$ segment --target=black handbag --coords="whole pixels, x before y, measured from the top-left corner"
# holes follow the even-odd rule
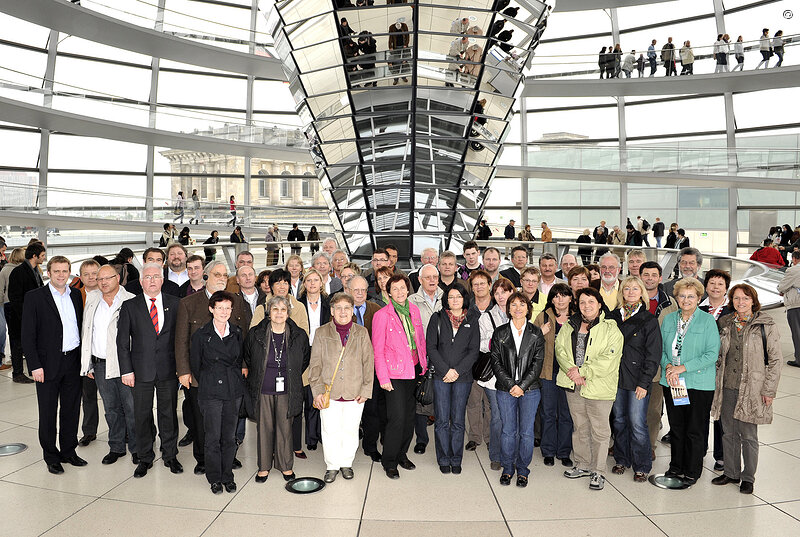
[[[428,364],[428,368],[425,374],[419,377],[418,378],[414,393],[415,399],[422,405],[429,405],[433,403],[434,391],[434,368],[432,364]]]
[[[491,364],[491,357],[490,353],[486,353],[480,352],[478,358],[472,368],[472,375],[474,380],[484,382],[488,382],[494,375],[494,374]],[[494,331],[496,328],[495,322],[490,312],[487,312]]]

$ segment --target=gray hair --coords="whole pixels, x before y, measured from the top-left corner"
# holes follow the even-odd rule
[[[355,304],[353,296],[344,292],[336,292],[330,300],[330,307],[333,308],[338,302],[346,301],[352,308]]]
[[[363,276],[357,275],[354,276],[354,277],[350,279],[349,285],[352,289],[352,284],[358,280],[362,280],[366,285],[367,283],[367,288],[369,288],[369,284],[367,280]]]
[[[157,269],[159,273],[162,273],[164,266],[158,263],[149,262],[151,263],[145,263],[142,267],[142,269],[140,275],[140,281],[143,281],[144,276],[144,272],[148,269],[153,268]]]
[[[286,297],[276,296],[272,296],[268,301],[266,305],[266,312],[268,317],[273,307],[282,304],[286,307],[288,313],[291,311],[291,305],[290,300]]]
[[[432,264],[424,264],[419,270],[419,276],[421,277],[423,272],[426,268],[430,268],[434,270],[436,272],[437,276],[439,275],[439,271],[437,267]]]
[[[323,257],[327,260],[330,265],[331,263],[331,258],[327,253],[323,251],[319,251],[312,257],[310,265],[311,264],[312,268],[316,262],[319,258]]]
[[[205,266],[204,271],[205,276],[210,276],[212,270],[218,266],[220,265],[225,266],[224,262],[217,260],[213,260],[215,261],[211,261]],[[227,274],[227,267],[225,267],[226,271]]]
[[[621,261],[619,257],[615,254],[611,252],[607,252],[600,257],[599,261],[602,262],[603,259],[608,258],[613,258],[616,262],[618,267],[621,267]]]
[[[703,256],[701,252],[697,249],[692,247],[685,247],[680,250],[678,256],[678,262],[680,262],[683,256],[688,255],[694,255],[696,259],[698,266],[702,265]]]
[[[346,263],[349,263],[349,257],[345,251],[341,249],[336,249],[331,255],[331,261],[333,257],[340,253],[344,255],[345,257]]]
[[[338,249],[338,243],[336,239],[331,237],[329,237],[323,241],[322,246],[324,247],[325,244],[332,241],[337,247]]]

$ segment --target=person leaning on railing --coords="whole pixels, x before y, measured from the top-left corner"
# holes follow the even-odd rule
[[[759,445],[757,431],[758,425],[772,423],[772,407],[780,377],[782,352],[778,330],[771,316],[761,312],[756,290],[747,284],[737,284],[729,292],[729,298],[736,311],[720,319],[720,349],[715,381],[715,392],[711,410],[713,417],[721,420],[723,424],[724,461],[725,472],[711,481],[715,486],[741,482],[740,493],[751,495],[758,461]],[[739,464],[743,455],[744,468]]]

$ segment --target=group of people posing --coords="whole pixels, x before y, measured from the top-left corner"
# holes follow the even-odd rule
[[[470,430],[488,424],[489,463],[503,485],[527,486],[535,446],[539,444],[545,467],[560,459],[566,479],[588,477],[591,490],[603,489],[611,440],[616,475],[632,469],[635,482],[645,481],[651,471],[663,404],[670,424],[671,459],[667,473],[692,485],[701,475],[711,416],[715,419],[715,457],[724,473],[712,481],[716,484],[740,483],[741,492],[752,492],[758,456],[757,425],[769,423],[780,372],[780,344],[774,321],[760,309],[756,291],[745,283],[731,286],[728,273],[711,269],[700,282],[701,253],[689,247],[680,252],[680,278],[662,284],[662,267],[633,250],[627,261],[629,275],[621,277],[622,260],[611,251],[600,255],[597,279],[569,253],[559,261],[546,253],[531,267],[525,246],[513,247],[510,267],[500,271],[500,251],[466,242],[461,266],[452,252],[423,251],[420,269],[407,276],[397,266],[397,247],[375,250],[370,269],[363,271],[340,250],[317,252],[309,268],[294,254],[282,268],[255,276],[252,253],[240,252],[233,277],[223,263],[190,256],[182,245],[171,245],[167,254],[156,248],[146,250],[138,277],[121,287],[119,265],[83,262],[80,282],[92,268],[91,285],[69,286],[70,260],[57,255],[47,262],[48,284],[35,277],[47,254],[41,243],[32,243],[10,275],[13,321],[20,325],[22,344],[38,392],[40,440],[50,473],[63,473],[62,463],[86,466],[76,452],[82,376],[96,380],[109,424],[109,452],[101,462],[111,464],[131,452],[137,479],[145,476],[155,461],[153,403],[155,395],[162,461],[174,474],[184,471],[178,459],[178,383],[186,390],[183,417],[193,443],[194,473],[205,476],[215,494],[236,491],[237,448],[244,442],[246,419],[256,421],[258,466],[255,482],[265,483],[275,467],[287,481],[294,478],[293,461],[322,444],[326,482],[354,478],[353,463],[362,433],[364,454],[381,463],[389,479],[415,467],[408,454],[416,430],[415,453],[424,453],[428,442],[426,427],[433,420],[436,457],[442,474],[461,474],[468,414]],[[433,406],[420,405],[419,385],[432,386]],[[57,445],[58,400],[61,404]]]

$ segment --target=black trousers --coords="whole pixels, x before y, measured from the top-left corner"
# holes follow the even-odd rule
[[[671,458],[669,470],[680,475],[696,479],[700,477],[703,469],[703,460],[707,447],[707,441],[709,429],[710,411],[713,399],[714,391],[689,389],[688,392],[690,404],[679,406],[673,404],[670,388],[662,386],[669,420],[671,441]]]
[[[198,398],[199,394],[199,388],[191,386],[185,393],[185,401],[188,400],[188,404],[190,417],[193,421],[191,431],[193,439],[192,448],[194,460],[200,465],[205,465],[205,426],[204,428],[205,418],[202,412],[202,405]]]
[[[396,469],[399,461],[406,459],[408,450],[413,436],[416,401],[414,395],[414,389],[416,385],[416,380],[410,379],[391,379],[393,390],[385,393],[386,403],[387,423],[384,435],[382,462],[384,469]]]
[[[59,371],[50,380],[35,383],[38,403],[39,427],[38,431],[44,459],[47,464],[61,463],[66,458],[75,455],[81,398],[80,355],[80,350],[77,348],[63,356],[59,363]],[[58,448],[56,445],[57,423],[58,421]]]
[[[209,399],[200,401],[200,406],[203,416],[203,426],[205,433],[204,457],[206,469],[206,477],[209,483],[221,482],[226,483],[234,481],[233,470],[233,462],[237,449],[235,434],[238,421],[238,412],[241,405],[242,397],[232,400]]]
[[[193,436],[194,432],[194,417],[189,399],[187,388],[181,387],[184,392],[184,398],[182,404],[182,420],[184,425],[187,429],[187,433]]]
[[[156,380],[147,382],[136,380],[133,388],[135,426],[138,456],[141,463],[152,463],[155,457],[153,446],[154,440],[152,434],[153,424],[153,398],[155,393],[157,409],[158,432],[161,442],[161,449],[165,462],[177,457],[177,433],[178,429],[177,412],[177,383],[175,378],[166,380]]]
[[[362,446],[365,453],[378,452],[377,444],[380,436],[383,440],[387,423],[386,398],[386,391],[381,388],[377,377],[375,377],[373,383],[372,397],[365,402],[362,417],[363,435]]]
[[[82,428],[83,435],[97,435],[99,417],[97,400],[98,392],[97,386],[94,379],[85,376],[81,377],[82,391],[82,407],[83,411]]]
[[[317,445],[321,438],[321,423],[319,411],[313,405],[313,395],[310,386],[304,386],[304,412],[293,418],[292,425],[292,443],[294,451],[302,451],[303,429],[303,413],[305,416],[305,440],[306,446]]]

